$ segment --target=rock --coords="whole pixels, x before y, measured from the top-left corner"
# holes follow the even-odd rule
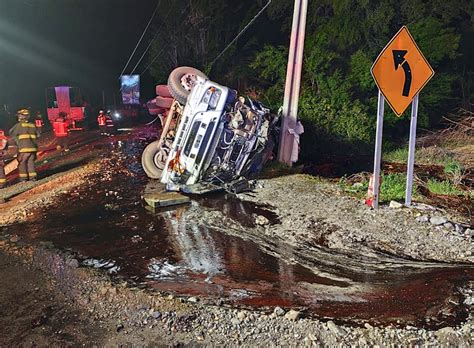
[[[366,323],[365,322],[364,327],[368,329],[373,329],[373,326],[368,323]]]
[[[468,297],[464,300],[464,304],[468,306],[470,306],[474,305],[474,297]]]
[[[161,316],[161,312],[157,311],[154,311],[151,315],[154,319],[158,319],[161,318],[162,314]]]
[[[459,224],[455,224],[455,231],[458,233],[462,233],[464,232],[464,228],[460,225]]]
[[[438,226],[438,225],[442,225],[448,222],[448,219],[446,217],[436,216],[432,216],[430,219],[431,224]]]
[[[237,326],[240,325],[241,321],[237,318],[233,318],[232,320],[231,318],[231,323],[233,326]]]
[[[116,327],[116,332],[119,332],[123,330],[124,329],[124,325],[120,323],[120,325],[119,323]]]
[[[73,258],[69,259],[66,260],[66,265],[72,268],[78,268],[79,266],[79,261],[77,259]]]
[[[394,201],[390,201],[389,207],[395,209],[399,209],[403,208],[404,205],[401,203]]]
[[[448,222],[446,223],[444,223],[443,226],[447,229],[452,230],[454,229],[454,225],[452,223]]]
[[[425,215],[422,215],[418,217],[417,216],[416,221],[421,222],[429,222],[430,218],[429,220],[429,216]]]
[[[299,311],[293,310],[291,310],[285,314],[285,318],[289,320],[295,321],[297,320],[301,317],[301,313]]]
[[[364,184],[360,182],[356,182],[358,183],[354,183],[352,186],[352,187],[357,189],[359,188],[363,188],[364,186]]]
[[[439,340],[444,341],[450,338],[451,337],[455,337],[456,335],[456,331],[451,327],[445,327],[436,331],[436,336],[437,336]]]
[[[277,316],[283,316],[285,314],[285,310],[280,307],[275,307],[274,311],[273,313]]]
[[[246,316],[245,312],[242,311],[238,313],[237,318],[242,321],[246,318]]]
[[[428,205],[423,203],[412,203],[412,207],[419,210],[426,211],[436,211],[436,208],[433,206]]]
[[[313,341],[313,342],[318,340],[316,336],[317,335],[312,334],[314,333],[309,333],[307,337],[309,340]]]
[[[255,223],[258,225],[263,226],[268,225],[270,222],[267,218],[261,215],[258,215],[255,219]]]
[[[343,331],[332,321],[331,320],[327,322],[328,329],[334,334],[334,335],[339,336],[343,335]]]
[[[464,232],[465,235],[471,237],[473,237],[474,235],[474,230],[470,228],[467,228]]]
[[[199,300],[195,297],[189,297],[187,301],[191,303],[197,303],[198,301]]]

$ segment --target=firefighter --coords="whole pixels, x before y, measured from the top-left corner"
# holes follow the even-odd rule
[[[41,132],[42,128],[44,125],[43,119],[42,115],[40,111],[37,111],[35,117],[35,125],[40,132]]]
[[[36,139],[40,136],[39,132],[35,125],[29,121],[30,113],[28,109],[21,109],[17,111],[18,123],[13,126],[10,131],[10,135],[16,142],[18,150],[18,154],[17,156],[20,181],[26,181],[28,180],[35,181],[37,177],[34,161],[35,161],[38,148]]]
[[[69,134],[68,125],[66,120],[68,115],[64,112],[60,112],[58,116],[53,123],[53,129],[57,142],[57,144],[56,148],[58,151],[63,149],[65,152],[69,151],[68,142],[68,138]]]
[[[5,171],[5,157],[7,156],[8,140],[6,136],[5,135],[3,130],[0,130],[0,188],[3,188],[6,184],[7,181]]]
[[[111,113],[109,110],[106,115],[106,129],[107,135],[109,135],[113,136],[116,132],[116,128],[112,118]]]
[[[103,110],[100,110],[98,115],[97,120],[101,135],[106,135],[106,115]]]

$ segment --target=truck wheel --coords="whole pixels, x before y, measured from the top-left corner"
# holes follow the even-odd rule
[[[169,151],[168,149],[162,147],[158,147],[158,140],[151,143],[147,146],[143,152],[142,157],[142,166],[147,176],[152,179],[160,179],[162,174],[162,170],[164,169],[168,155]]]
[[[194,68],[190,67],[178,67],[171,72],[168,79],[168,86],[171,94],[180,104],[185,104],[188,96],[191,90],[195,83],[197,76],[207,79],[206,75],[200,71]]]

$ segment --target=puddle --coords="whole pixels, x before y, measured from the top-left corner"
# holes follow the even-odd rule
[[[119,156],[113,160],[114,171],[106,169],[108,180],[97,177],[93,185],[64,200],[67,204],[38,213],[43,217],[38,222],[8,227],[8,233],[16,233],[27,239],[52,242],[55,246],[75,252],[84,267],[100,268],[117,278],[124,279],[138,286],[176,294],[221,299],[233,305],[258,307],[277,306],[303,309],[306,314],[351,323],[366,321],[376,324],[408,324],[429,327],[453,326],[468,317],[457,288],[474,279],[474,268],[420,268],[401,263],[397,265],[395,260],[377,261],[337,255],[321,248],[320,254],[310,255],[304,250],[293,250],[287,246],[275,244],[263,247],[250,240],[226,233],[219,228],[194,220],[195,216],[218,212],[241,225],[242,232],[254,226],[254,215],[264,215],[273,224],[279,224],[277,216],[267,207],[242,202],[231,196],[215,195],[196,199],[189,205],[152,213],[145,209],[139,198],[147,181],[143,176],[139,165],[125,156]],[[139,156],[139,146],[125,142],[120,148],[130,159]],[[117,168],[123,171],[116,173]]]

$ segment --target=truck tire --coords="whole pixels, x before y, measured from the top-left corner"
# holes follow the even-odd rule
[[[169,98],[159,96],[155,98],[155,103],[157,107],[166,109],[170,109],[174,100],[173,98]]]
[[[142,154],[142,166],[147,176],[152,179],[160,179],[167,160],[168,154],[168,150],[162,147],[158,147],[158,140],[149,144],[144,150]]]
[[[178,67],[171,72],[168,79],[168,85],[171,95],[180,103],[184,105],[191,90],[196,80],[196,76],[199,76],[207,80],[207,76],[202,72],[194,68],[190,67]]]
[[[171,94],[167,85],[156,85],[156,95],[158,96],[170,98],[174,98],[173,97]]]

